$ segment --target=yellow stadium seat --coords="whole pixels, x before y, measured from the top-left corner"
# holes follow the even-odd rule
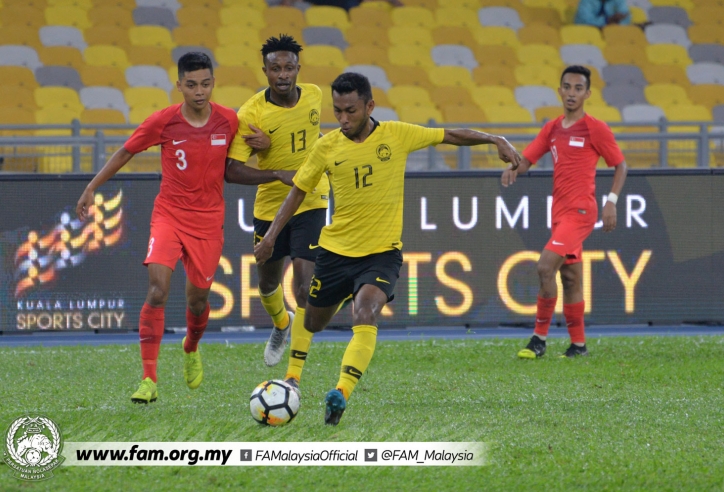
[[[421,106],[434,106],[427,90],[418,86],[413,86],[399,85],[390,88],[387,93],[388,98],[395,108],[399,107],[420,105]]]
[[[156,112],[163,108],[160,108],[153,106],[138,106],[131,109],[129,113],[129,123],[138,125],[140,124],[155,112]]]
[[[40,41],[37,28],[25,26],[19,26],[12,25],[8,26],[3,26],[0,30],[0,45],[17,45],[28,46],[38,50],[42,45]]]
[[[42,109],[53,107],[60,107],[76,111],[80,114],[83,108],[77,92],[73,89],[65,87],[58,87],[51,86],[47,87],[40,87],[34,90],[34,95],[35,101],[38,107]]]
[[[586,109],[589,105],[596,106],[607,106],[607,104],[603,98],[601,90],[597,88],[592,86],[590,89],[590,95],[586,103]]]
[[[517,105],[514,93],[512,89],[508,87],[502,86],[487,85],[474,88],[471,92],[472,97],[475,103],[482,109],[492,106],[513,106]]]
[[[323,45],[315,45],[313,46],[307,46],[301,53],[301,64],[316,66],[332,66],[344,69],[348,64],[342,51],[338,47]]]
[[[678,65],[684,68],[692,63],[692,62],[685,47],[673,44],[656,44],[647,46],[645,50],[649,61],[656,64],[671,64]]]
[[[263,17],[267,25],[282,26],[300,29],[307,27],[307,23],[302,11],[294,7],[282,6],[277,6],[266,9],[263,13]]]
[[[60,106],[50,106],[52,107],[42,108],[35,112],[35,119],[38,124],[69,124],[74,119],[79,119],[80,115],[82,111],[82,107],[80,108],[73,109]]]
[[[374,27],[386,29],[394,25],[389,11],[380,9],[373,9],[358,7],[349,10],[350,22],[352,27],[357,26]]]
[[[48,7],[45,11],[45,19],[48,25],[59,25],[72,26],[77,28],[83,30],[92,26],[87,14],[87,11],[77,7],[65,6],[59,6],[55,7]]]
[[[6,7],[27,6],[43,10],[48,6],[48,2],[45,0],[2,0],[0,3],[0,7]]]
[[[674,105],[691,105],[692,103],[687,94],[684,88],[673,84],[651,84],[644,88],[645,97],[650,104],[660,106],[664,109]]]
[[[219,12],[219,16],[222,26],[234,26],[239,29],[251,29],[258,31],[266,26],[266,22],[261,11],[238,6],[222,8]]]
[[[521,45],[516,51],[517,59],[523,64],[533,64],[546,65],[557,69],[562,68],[564,64],[560,57],[558,50],[554,47],[542,44],[532,44],[528,45]]]
[[[221,66],[214,69],[215,83],[216,87],[241,85],[255,90],[267,84],[267,80],[260,68],[253,69],[243,66]],[[171,80],[176,80],[177,76],[175,74]]]
[[[511,105],[509,106],[489,106],[483,109],[483,110],[489,123],[532,123],[533,121],[530,111],[517,105]]]
[[[305,12],[305,18],[309,26],[322,26],[335,27],[339,29],[344,33],[350,25],[346,11],[342,8],[329,6],[311,6]]]
[[[53,6],[51,7],[62,6],[70,6],[79,8],[87,11],[93,7],[93,0],[47,0],[47,6]]]
[[[446,106],[442,108],[445,121],[451,123],[464,123],[468,124],[473,123],[483,123],[487,122],[485,114],[482,110],[474,106],[461,106],[456,105],[452,106]]]
[[[147,26],[136,26],[129,28],[129,38],[132,45],[143,46],[160,46],[169,49],[173,49],[176,45],[171,36],[171,32],[166,28],[159,26]]]
[[[715,106],[724,104],[724,86],[716,84],[702,84],[691,86],[688,90],[688,94],[690,99],[694,104],[706,106],[707,108],[711,109]]]
[[[416,66],[430,69],[435,66],[430,54],[430,50],[422,47],[398,46],[391,46],[388,50],[388,54],[389,60],[392,65],[405,66]]]
[[[386,92],[380,88],[376,87],[372,87],[372,92],[374,101],[376,106],[389,107],[393,107],[387,96]]]
[[[391,45],[400,46],[417,46],[425,48],[429,50],[431,48],[436,44],[429,29],[419,27],[401,26],[394,26],[388,29],[388,36]]]
[[[693,104],[689,105],[677,104],[679,105],[673,105],[663,108],[667,119],[670,121],[711,121],[712,117],[711,112],[706,106]]]
[[[702,24],[689,27],[688,32],[689,39],[694,43],[701,44],[724,44],[724,35],[723,33],[722,24],[710,23],[712,24]]]
[[[201,26],[184,26],[173,29],[172,37],[175,44],[179,46],[182,46],[191,44],[195,46],[203,46],[213,51],[219,44],[214,31]]]
[[[221,66],[246,66],[255,69],[260,69],[263,65],[261,54],[259,51],[247,49],[241,49],[237,46],[221,45],[214,52],[216,60]]]
[[[5,94],[12,94],[12,97],[4,98],[0,99],[0,111],[3,111],[8,108],[19,108],[31,111],[39,109],[38,105],[35,100],[34,91],[31,89],[10,85],[2,85],[0,88],[0,93]]]
[[[346,60],[352,65],[363,64],[377,65],[386,68],[390,65],[388,55],[388,49],[375,46],[359,45],[348,47],[345,51]]]
[[[157,110],[165,108],[169,105],[169,96],[167,92],[160,88],[144,87],[132,87],[124,90],[124,96],[126,101],[130,108],[143,107],[153,107]]]
[[[0,8],[0,20],[3,27],[8,26],[19,26],[32,27],[37,29],[46,24],[44,13],[44,11],[33,7],[21,5]]]
[[[429,10],[433,10],[437,8],[440,4],[439,0],[409,0],[404,3],[405,6],[423,8]]]
[[[216,10],[222,8],[223,4],[216,0],[178,0],[180,4],[184,7],[201,7]],[[135,8],[135,0],[130,0],[134,6]]]
[[[525,23],[526,26],[543,25],[553,28],[557,30],[562,26],[562,19],[559,11],[553,8],[543,7],[527,7],[519,12],[521,20]]]
[[[216,36],[220,46],[235,46],[239,48],[245,48],[259,51],[262,44],[261,38],[256,30],[239,29],[233,26],[224,26],[218,28],[216,31]]]
[[[722,6],[700,5],[689,12],[689,19],[697,25],[700,24],[724,24],[724,10]]]
[[[450,86],[463,87],[471,90],[475,86],[470,72],[467,68],[458,66],[437,66],[439,67],[434,67],[428,71],[430,81],[436,86]]]
[[[176,17],[180,26],[198,26],[213,29],[220,27],[221,23],[220,17],[216,11],[207,8],[199,7],[183,7],[176,11]]]
[[[430,120],[434,120],[436,122],[445,122],[441,112],[433,106],[402,106],[404,107],[396,108],[396,110],[401,120],[407,122],[415,124],[427,124]]]
[[[509,87],[513,87],[517,86],[517,83],[513,69],[508,66],[494,65],[478,66],[473,70],[472,74],[474,82],[478,85],[497,85]]]
[[[86,64],[81,53],[77,48],[66,46],[53,46],[51,47],[41,47],[38,51],[40,61],[45,65],[67,66],[79,70]]]
[[[84,109],[80,116],[80,122],[83,124],[126,124],[127,122],[124,114],[118,110],[106,109]]]
[[[695,5],[693,0],[651,0],[651,5],[656,7],[665,6],[679,7],[689,11],[693,9]]]
[[[22,108],[4,108],[0,113],[0,124],[7,125],[32,124],[36,124],[35,115],[35,111]]]
[[[557,89],[560,85],[561,70],[547,65],[529,64],[531,65],[522,65],[515,68],[514,73],[518,84],[523,85],[542,85]]]
[[[516,47],[498,45],[493,48],[486,46],[479,45],[472,50],[479,64],[483,66],[501,66],[514,67],[520,64],[516,51]]]
[[[605,48],[603,52],[604,57],[608,62],[610,64],[630,64],[639,66],[640,67],[650,63],[643,46],[640,47],[635,45],[622,44],[620,45],[610,45]]]
[[[90,46],[97,45],[103,45],[116,46],[126,51],[131,45],[128,35],[128,29],[115,26],[95,26],[84,31],[84,37],[86,41]]]
[[[632,45],[640,47],[647,46],[648,42],[643,31],[638,26],[630,25],[608,25],[603,28],[603,36],[607,46],[622,45]]]
[[[605,105],[599,105],[587,104],[585,107],[585,112],[591,116],[595,118],[609,123],[622,121],[621,114],[617,108]]]
[[[398,8],[392,11],[392,18],[393,24],[399,26],[422,27],[430,29],[437,27],[437,24],[431,10],[420,7],[411,7]]]
[[[116,46],[102,45],[96,45],[94,46],[89,46],[84,52],[84,57],[87,64],[93,66],[110,66],[119,68],[124,70],[130,65],[125,50]]]
[[[449,86],[441,86],[439,87],[435,87],[430,93],[430,97],[433,103],[439,108],[457,106],[476,106],[469,91],[465,88]]]
[[[106,86],[116,88],[120,90],[125,90],[128,86],[124,73],[125,68],[121,68],[109,66],[95,66],[87,65],[81,68],[80,73],[81,80],[85,86]]]
[[[506,27],[483,27],[473,31],[474,38],[478,44],[485,46],[509,46],[515,48],[520,47],[520,42],[514,30]]]
[[[27,68],[18,66],[0,66],[0,79],[3,85],[7,85],[21,87],[28,89],[34,90],[38,85],[34,75],[34,72]]]
[[[283,34],[293,37],[296,41],[303,42],[303,32],[301,28],[286,26],[270,25],[259,30],[258,32],[259,38],[265,41],[271,37],[279,38]]]
[[[127,54],[129,61],[132,65],[141,65],[158,66],[164,68],[174,65],[171,53],[167,48],[156,46],[132,46],[128,49]]]
[[[299,82],[310,83],[317,85],[331,85],[334,80],[342,73],[342,68],[331,66],[318,66],[308,65],[303,67],[300,73]]]
[[[517,35],[521,44],[544,44],[558,49],[562,43],[560,34],[558,29],[542,24],[527,25],[517,31]]]
[[[225,106],[238,109],[242,105],[256,93],[247,87],[237,86],[227,86],[225,87],[218,87],[213,90],[212,95],[212,101]]]
[[[571,10],[575,11],[575,5],[573,8],[564,0],[523,0],[523,5],[527,7],[536,8],[545,8],[554,9],[559,12],[561,19],[565,19],[572,22],[573,18],[571,14]]]
[[[267,8],[266,0],[222,0],[222,5],[227,6],[233,7],[238,6],[246,8],[255,10],[262,11]]]
[[[433,39],[436,45],[445,44],[464,45],[472,48],[477,46],[477,42],[470,29],[463,27],[454,27],[444,26],[435,28],[432,32]]]
[[[569,25],[561,27],[560,31],[561,39],[564,44],[584,44],[593,45],[603,49],[606,45],[606,44],[601,36],[601,31],[597,28],[592,26],[578,25]]]
[[[480,8],[480,4],[479,0],[443,0],[439,3],[439,7],[459,8],[463,8],[471,10],[475,12]]]
[[[543,106],[535,109],[535,120],[538,122],[542,122],[545,120],[553,120],[562,115],[563,115],[563,108],[559,106]]]
[[[438,26],[459,27],[465,27],[473,29],[479,29],[480,25],[477,14],[477,9],[474,10],[462,7],[446,7],[438,8],[435,12],[435,19]]]
[[[675,84],[685,88],[688,88],[691,84],[685,71],[683,68],[677,65],[660,65],[648,64],[641,68],[647,81],[652,84],[657,83],[662,83]]]
[[[180,104],[184,102],[185,102],[183,94],[180,91],[176,90],[172,90],[170,93],[170,102],[172,105],[175,104]]]
[[[388,28],[369,26],[360,26],[352,25],[347,31],[345,36],[350,45],[363,45],[374,46],[387,49],[390,45],[390,42],[388,34]]]
[[[403,85],[418,86],[424,88],[429,91],[433,90],[434,86],[430,81],[428,73],[426,69],[419,67],[390,66],[386,68],[387,79],[394,85]]]
[[[88,12],[88,17],[91,23],[94,27],[103,26],[113,26],[127,29],[135,25],[132,15],[132,12],[124,8],[113,6],[103,6],[99,7],[95,7]]]

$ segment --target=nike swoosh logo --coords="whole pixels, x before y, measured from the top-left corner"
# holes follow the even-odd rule
[[[309,247],[309,249],[315,249],[319,247],[319,245],[314,245],[310,244]]]
[[[564,245],[564,243],[561,243],[554,240],[553,242],[552,240],[552,244],[555,245]]]
[[[212,276],[206,277],[207,282],[208,281],[212,279],[213,278],[213,274]]]
[[[337,162],[337,161],[334,162],[335,166],[337,166],[347,161],[349,159],[345,159],[345,160]]]
[[[173,140],[173,145],[177,145],[187,141],[188,140],[181,140],[179,141]]]
[[[381,277],[377,277],[375,280],[379,282],[386,283],[386,284],[390,284],[390,282],[380,278]]]
[[[278,127],[272,130],[269,130],[269,134],[272,134],[277,131],[280,127]]]

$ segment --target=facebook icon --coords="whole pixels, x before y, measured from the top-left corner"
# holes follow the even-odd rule
[[[244,449],[240,450],[240,461],[252,461],[252,450],[248,449]]]

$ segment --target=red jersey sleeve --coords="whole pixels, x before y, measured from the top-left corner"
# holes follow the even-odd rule
[[[559,120],[557,119],[549,122],[543,127],[536,137],[524,150],[522,154],[531,164],[535,164],[543,155],[550,151],[549,141],[549,136],[554,124]]]
[[[165,108],[167,109],[155,112],[146,119],[133,133],[129,139],[125,142],[124,147],[127,151],[134,155],[144,151],[153,146],[161,144],[161,134],[166,124],[174,112],[168,110],[172,108]]]
[[[594,148],[604,159],[608,167],[615,167],[622,163],[625,159],[621,151],[609,126],[604,122],[594,119],[590,119],[592,124],[588,124],[591,137],[591,144]]]

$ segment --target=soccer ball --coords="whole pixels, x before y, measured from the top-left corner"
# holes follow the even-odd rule
[[[300,406],[300,401],[297,392],[287,383],[281,380],[270,380],[261,383],[252,392],[250,399],[250,409],[252,417],[261,424],[275,426],[281,426],[291,421],[296,415]]]

